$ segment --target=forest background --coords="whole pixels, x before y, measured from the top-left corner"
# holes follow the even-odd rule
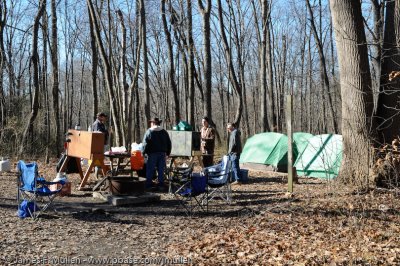
[[[285,132],[285,96],[292,93],[294,100],[293,130],[315,134],[332,133],[341,134],[347,121],[341,113],[345,110],[344,100],[355,100],[340,84],[338,53],[335,40],[334,13],[341,9],[340,2],[347,2],[349,10],[356,11],[347,23],[363,22],[356,27],[356,35],[363,32],[364,38],[356,44],[366,49],[359,62],[348,63],[366,67],[369,78],[367,94],[371,96],[372,112],[362,108],[363,116],[378,123],[367,123],[368,143],[359,139],[358,145],[372,146],[389,141],[397,135],[399,120],[397,101],[399,83],[388,81],[389,72],[398,69],[399,1],[373,0],[359,2],[310,0],[295,1],[267,0],[96,0],[77,1],[67,0],[0,0],[0,148],[2,155],[28,154],[34,156],[54,157],[60,155],[65,131],[79,123],[84,130],[94,121],[96,112],[103,111],[109,113],[109,122],[114,132],[114,144],[127,146],[134,141],[140,142],[149,118],[156,115],[164,120],[163,126],[169,130],[183,119],[198,130],[204,114],[213,120],[222,142],[226,137],[224,127],[227,121],[239,123],[244,139],[254,134],[267,131]],[[367,91],[355,87],[354,91]],[[352,75],[357,80],[362,76]]]

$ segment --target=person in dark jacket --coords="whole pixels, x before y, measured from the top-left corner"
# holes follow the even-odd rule
[[[240,184],[243,182],[240,169],[239,164],[240,155],[242,151],[241,136],[240,138],[241,133],[240,132],[236,127],[235,123],[228,123],[227,126],[227,130],[229,133],[228,153],[232,162],[233,181],[232,185]]]
[[[94,132],[98,131],[103,133],[105,137],[104,140],[104,144],[106,147],[108,141],[109,133],[107,129],[106,128],[105,123],[107,119],[107,115],[103,112],[101,112],[97,114],[97,118],[93,124],[92,127],[92,131]],[[105,146],[105,150],[106,152],[106,148]]]
[[[143,148],[144,152],[147,156],[146,171],[146,189],[151,189],[152,183],[152,178],[154,175],[155,168],[157,167],[158,179],[158,190],[165,190],[164,181],[164,172],[166,164],[166,157],[170,155],[172,147],[170,138],[168,133],[160,125],[162,121],[156,117],[149,120],[150,124],[150,128],[146,132],[143,138]]]
[[[92,125],[92,131],[95,132],[100,132],[104,134],[104,151],[105,153],[108,149],[109,148],[108,145],[107,146],[109,136],[109,132],[106,128],[105,123],[107,119],[107,115],[103,112],[99,112],[96,116],[97,117],[95,121]],[[100,172],[100,167],[96,166],[95,169],[95,173],[96,177],[98,177]]]

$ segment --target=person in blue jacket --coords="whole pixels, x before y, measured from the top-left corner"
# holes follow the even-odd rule
[[[171,142],[169,135],[167,131],[161,127],[161,122],[163,121],[156,117],[149,120],[150,128],[145,132],[142,143],[144,152],[147,156],[146,171],[146,189],[148,190],[152,188],[152,179],[154,175],[155,168],[157,168],[158,180],[158,188],[160,191],[165,190],[164,181],[164,172],[166,165],[166,157],[170,155],[172,147]]]

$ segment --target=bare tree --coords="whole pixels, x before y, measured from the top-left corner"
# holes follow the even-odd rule
[[[91,77],[92,83],[93,104],[92,111],[92,118],[93,122],[96,118],[96,114],[98,113],[98,91],[97,82],[98,60],[98,51],[96,45],[96,40],[94,28],[94,21],[93,21],[91,16],[89,16],[90,39],[90,43],[92,59]],[[90,12],[89,5],[88,7],[88,11]]]
[[[194,45],[192,29],[192,5],[191,0],[188,0],[187,3],[187,40],[188,62],[188,81],[189,103],[189,122],[194,128],[195,122],[195,92],[194,73],[195,69],[194,62]]]
[[[33,83],[34,89],[31,110],[27,123],[24,130],[20,144],[19,151],[19,155],[23,154],[27,138],[29,133],[33,133],[33,124],[37,116],[39,108],[39,93],[40,89],[39,78],[39,65],[38,42],[38,36],[40,20],[44,13],[46,8],[46,0],[41,0],[39,6],[37,14],[35,17],[33,26],[32,31],[32,47],[31,64],[33,71]]]
[[[51,29],[52,34],[51,37],[51,51],[52,73],[53,82],[52,87],[53,115],[53,122],[55,126],[55,144],[56,154],[59,155],[61,142],[60,129],[59,103],[59,85],[58,52],[58,38],[57,19],[56,0],[51,0],[51,16],[52,14]]]
[[[206,0],[206,4],[204,5],[202,0],[198,0],[198,4],[200,12],[202,15],[203,20],[202,21],[203,42],[204,58],[204,77],[205,81],[204,90],[204,99],[205,97],[204,106],[204,115],[208,117],[213,125],[212,114],[212,103],[211,99],[212,95],[212,68],[211,45],[211,38],[210,19],[211,9],[212,7],[211,0]]]
[[[5,103],[4,84],[3,77],[4,73],[4,69],[7,62],[7,59],[5,54],[6,52],[4,46],[4,29],[6,24],[7,14],[7,8],[6,1],[4,0],[0,3],[0,59],[0,124],[2,129],[6,128],[5,127],[6,122]],[[0,130],[0,140],[2,140],[3,134],[3,130]]]
[[[232,61],[231,48],[229,45],[228,40],[226,36],[225,27],[223,17],[223,10],[221,2],[221,0],[217,0],[219,24],[220,28],[222,41],[224,49],[224,53],[227,61],[229,65],[229,78],[238,97],[238,105],[236,111],[236,113],[234,118],[234,122],[237,125],[241,124],[240,123],[241,118],[243,110],[242,88],[238,81],[237,76],[234,69],[234,65]]]
[[[391,142],[395,137],[399,135],[398,126],[400,123],[400,106],[398,102],[400,98],[400,91],[399,93],[400,84],[397,80],[392,82],[388,79],[390,72],[399,68],[400,61],[399,54],[399,50],[397,46],[395,30],[396,30],[395,21],[395,2],[391,1],[385,1],[386,7],[384,29],[384,35],[382,49],[382,60],[380,80],[380,90],[377,111],[378,124],[379,122],[378,131],[381,143]]]
[[[366,180],[368,180],[369,168],[371,164],[370,154],[366,151],[366,147],[371,147],[374,143],[374,125],[372,116],[373,110],[373,97],[371,85],[371,78],[368,58],[368,54],[362,16],[361,5],[360,1],[344,0],[331,0],[330,4],[332,15],[332,19],[335,32],[340,72],[340,80],[342,99],[342,121],[343,153],[342,166],[340,172],[341,181],[356,182],[361,185],[365,185]]]
[[[174,113],[175,115],[174,120],[175,124],[178,124],[180,120],[180,104],[178,94],[178,90],[175,78],[175,74],[174,55],[172,41],[171,34],[168,28],[166,16],[166,11],[165,4],[166,0],[161,0],[161,13],[164,31],[166,38],[168,50],[169,66],[169,80],[170,82],[173,95],[174,103],[175,103],[174,107],[175,111]]]
[[[271,127],[275,119],[273,119],[274,103],[271,99],[271,93],[273,96],[273,77],[271,48],[270,29],[271,14],[270,3],[266,0],[261,0],[261,34],[256,35],[258,36],[260,59],[259,57],[260,63],[259,74],[261,97],[260,113],[261,119],[261,132],[271,131]],[[255,5],[254,0],[252,2],[254,16],[257,22],[257,10]],[[255,24],[258,26],[258,23]],[[268,77],[267,72],[269,75]]]
[[[97,45],[100,52],[105,74],[106,75],[105,80],[107,88],[109,100],[110,100],[110,108],[112,112],[112,117],[114,124],[115,128],[114,130],[116,138],[116,145],[122,145],[123,141],[122,133],[121,128],[121,122],[118,110],[118,101],[113,101],[116,99],[113,88],[113,84],[112,67],[103,45],[102,39],[100,34],[100,30],[98,26],[96,13],[93,4],[91,0],[87,0],[88,7],[90,12],[89,11],[92,21]]]
[[[324,99],[324,95],[327,95],[328,100],[328,104],[331,111],[332,120],[333,124],[333,129],[335,133],[338,133],[338,127],[337,123],[334,109],[333,105],[332,94],[330,90],[330,86],[328,74],[326,64],[325,55],[322,42],[315,25],[313,11],[311,7],[310,2],[309,0],[306,0],[307,7],[310,14],[310,21],[311,27],[316,44],[319,56],[320,68],[320,76],[322,83],[324,89],[323,90],[322,94]],[[324,105],[325,101],[323,101]]]
[[[147,52],[148,54],[147,42],[146,21],[146,17],[145,4],[144,0],[139,0],[140,6],[141,29],[140,35],[142,40],[143,66],[144,70],[143,77],[145,96],[145,112],[146,120],[147,122],[150,118],[151,114],[150,113],[150,91],[149,84],[148,63],[148,57]]]

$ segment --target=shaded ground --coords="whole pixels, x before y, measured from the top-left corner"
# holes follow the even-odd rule
[[[219,202],[211,206],[208,214],[201,213],[191,218],[187,217],[176,200],[166,193],[161,194],[161,202],[127,207],[113,207],[93,198],[91,193],[76,191],[79,179],[75,174],[68,177],[73,183],[72,197],[57,198],[56,203],[58,213],[50,212],[36,222],[31,219],[18,219],[17,214],[15,176],[0,174],[0,265],[33,265],[35,261],[46,265],[75,264],[86,265],[139,264],[148,261],[151,265],[172,262],[189,262],[194,265],[325,265],[400,265],[400,238],[399,195],[394,191],[375,190],[367,193],[352,193],[351,188],[339,186],[333,182],[301,178],[293,196],[286,195],[287,186],[285,177],[275,173],[250,172],[250,184],[234,187],[233,202],[230,206]],[[48,166],[40,165],[39,169],[50,181],[55,175],[55,163]]]

